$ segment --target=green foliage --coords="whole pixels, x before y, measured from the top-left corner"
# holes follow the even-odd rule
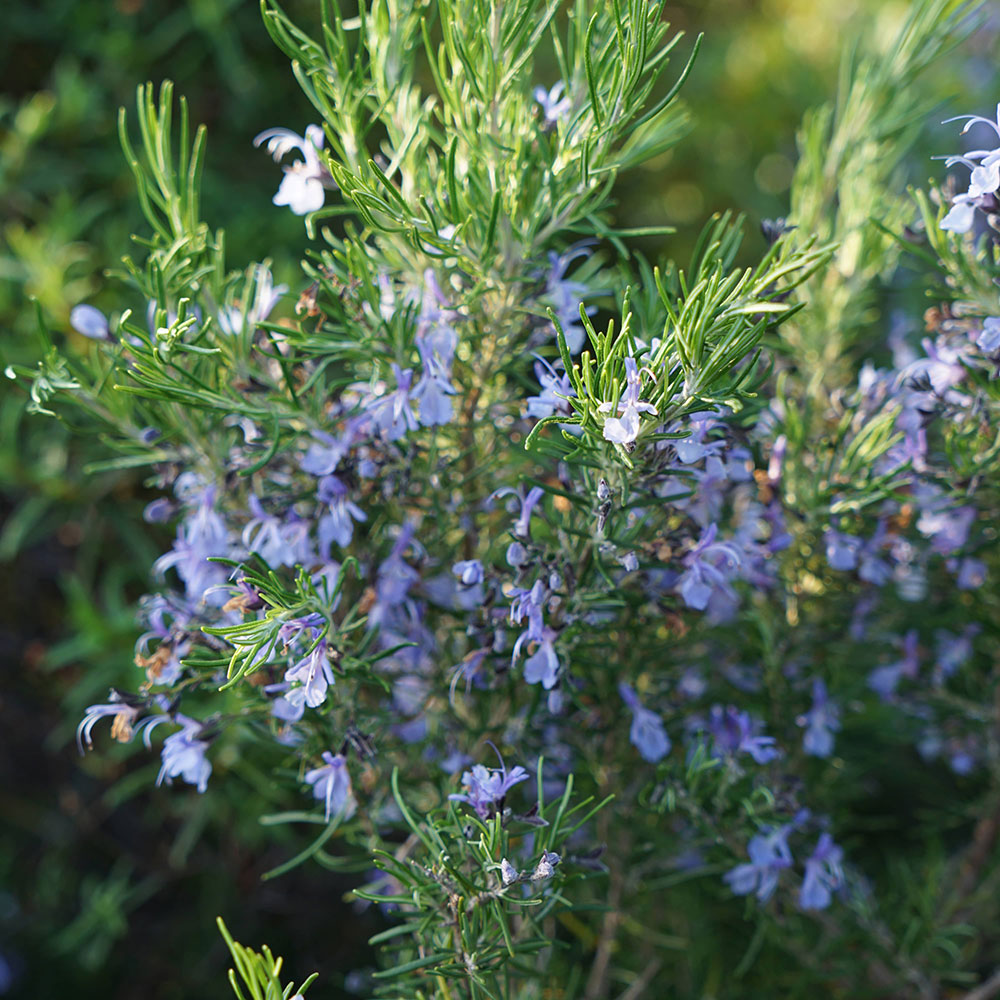
[[[267,945],[262,945],[262,952],[257,953],[235,941],[220,916],[216,923],[231,953],[236,969],[230,969],[228,974],[230,983],[238,1000],[248,1000],[237,980],[237,969],[251,1000],[294,1000],[305,996],[306,991],[318,977],[318,973],[312,973],[297,990],[293,984],[282,987],[279,977],[284,959],[275,959]]]

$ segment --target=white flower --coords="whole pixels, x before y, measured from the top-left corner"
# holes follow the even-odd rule
[[[256,148],[266,142],[268,151],[276,162],[280,162],[285,155],[296,149],[302,152],[304,158],[284,167],[285,175],[272,202],[279,206],[288,205],[296,215],[304,215],[317,210],[323,206],[325,198],[325,188],[332,185],[332,178],[320,159],[318,151],[323,148],[325,137],[322,127],[313,124],[306,127],[305,138],[285,128],[272,128],[259,133],[253,141]]]

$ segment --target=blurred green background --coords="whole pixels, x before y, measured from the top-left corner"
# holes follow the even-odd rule
[[[270,884],[259,875],[286,857],[280,837],[255,822],[276,794],[248,761],[204,798],[185,787],[152,790],[159,759],[116,746],[80,759],[72,732],[86,705],[105,700],[110,685],[133,686],[134,601],[147,589],[150,563],[169,545],[167,532],[141,522],[141,508],[153,495],[133,473],[85,475],[87,463],[105,456],[100,440],[77,437],[55,420],[24,415],[24,398],[4,379],[0,399],[0,665],[0,814],[0,995],[115,999],[225,996],[226,954],[212,923],[221,912],[238,939],[289,953],[293,975],[362,965],[376,916],[362,913],[346,927],[336,924],[340,897],[351,885],[308,865]],[[227,231],[231,265],[271,257],[279,280],[299,286],[297,262],[307,242],[302,221],[270,203],[280,177],[273,163],[250,143],[258,130],[279,124],[299,131],[315,117],[263,28],[255,0],[39,0],[5,6],[0,51],[0,353],[3,363],[31,363],[36,354],[34,298],[50,328],[81,351],[92,345],[68,329],[68,312],[83,300],[112,311],[126,304],[104,273],[130,251],[129,235],[142,225],[116,135],[118,106],[132,107],[138,83],[170,77],[210,132],[204,190],[204,217]],[[853,33],[886,31],[908,5],[861,0],[710,0],[671,6],[670,21],[690,34],[706,32],[705,46],[684,93],[692,114],[693,129],[683,144],[622,183],[619,225],[674,224],[679,230],[666,244],[644,241],[639,249],[683,258],[709,214],[732,207],[749,215],[748,260],[763,251],[758,221],[785,214],[798,125],[805,111],[833,96],[842,46]],[[926,157],[951,150],[954,129],[938,132],[931,123],[964,111],[988,112],[994,100],[993,31],[981,31],[923,81],[942,106],[924,132],[912,179],[920,183],[938,169]],[[290,0],[284,7],[305,26],[315,20],[317,0]],[[319,993],[339,996],[336,974]]]

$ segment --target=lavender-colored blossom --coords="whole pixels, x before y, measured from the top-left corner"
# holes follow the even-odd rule
[[[588,255],[588,248],[583,245],[576,245],[560,255],[554,252],[549,252],[550,269],[546,277],[545,297],[556,316],[571,354],[575,354],[582,348],[586,335],[580,319],[580,303],[586,296],[598,294],[584,283],[566,279],[566,272],[571,262],[579,257]],[[587,309],[588,314],[594,311],[594,306]]]
[[[525,660],[523,669],[525,681],[530,684],[541,683],[545,690],[551,690],[558,681],[560,665],[554,645],[558,633],[546,626],[542,630],[536,651]]]
[[[982,328],[977,337],[976,344],[985,354],[992,355],[1000,352],[1000,317],[988,317],[983,321]]]
[[[533,95],[535,100],[540,106],[543,113],[546,126],[551,126],[567,116],[572,107],[572,103],[569,97],[564,95],[565,83],[560,80],[548,92],[541,86],[536,88]]]
[[[972,590],[977,589],[985,583],[987,575],[986,565],[980,560],[970,557],[966,557],[958,562],[956,566],[949,562],[949,567],[954,572],[957,568],[956,587],[960,590]]]
[[[919,671],[919,642],[917,630],[913,629],[908,631],[902,641],[903,655],[902,659],[891,664],[877,668],[870,673],[868,679],[868,686],[884,700],[890,700],[902,678],[914,679]]]
[[[573,412],[568,398],[575,398],[576,394],[570,382],[569,375],[564,371],[560,374],[553,366],[543,359],[538,359],[534,366],[535,374],[541,388],[540,394],[527,397],[527,415],[540,420],[556,414],[569,416]]]
[[[630,741],[637,749],[645,761],[656,764],[671,751],[671,742],[665,730],[662,720],[659,715],[643,706],[635,691],[627,684],[619,683],[619,693],[626,705],[633,712],[633,719],[630,729]]]
[[[314,798],[325,804],[325,818],[328,822],[333,814],[344,820],[351,818],[356,810],[356,803],[353,795],[350,778],[344,756],[340,754],[334,755],[329,751],[324,751],[321,758],[326,762],[323,766],[307,771],[304,777],[305,783],[312,786]]]
[[[353,435],[347,434],[339,438],[322,431],[313,431],[312,435],[315,440],[309,447],[306,453],[299,461],[300,468],[305,472],[318,477],[326,476],[334,472],[341,461],[348,454],[353,443]]]
[[[544,618],[545,584],[539,579],[530,589],[512,588],[508,595],[511,601],[510,620],[512,624],[520,624],[526,617],[528,621],[528,629],[519,639],[514,649],[514,656],[516,660],[520,645],[524,641],[540,642],[542,638]]]
[[[520,872],[506,858],[502,858],[500,867],[502,884],[505,886],[512,884],[520,879]]]
[[[970,345],[959,346],[941,337],[936,342],[924,337],[922,343],[927,357],[918,359],[905,367],[899,374],[898,379],[902,384],[925,378],[936,395],[942,396],[966,379],[968,370],[963,362],[969,360]]]
[[[816,678],[813,682],[813,703],[810,711],[797,719],[797,724],[806,730],[803,737],[803,747],[806,753],[823,758],[829,757],[833,750],[835,732],[840,729],[839,710],[836,704],[829,700],[826,686],[822,679]]]
[[[328,687],[336,682],[327,654],[328,646],[326,640],[320,640],[309,652],[292,666],[285,674],[285,680],[292,683],[297,683],[301,685],[302,694],[292,698],[296,691],[294,687],[285,698],[294,705],[300,696],[308,707],[315,708],[322,704],[326,699]]]
[[[448,300],[442,290],[432,269],[428,268],[424,271],[424,280],[420,295],[420,311],[417,321],[416,342],[424,365],[433,358],[443,375],[449,377],[458,339],[458,332],[455,325],[460,315],[450,307]]]
[[[958,636],[946,629],[936,629],[935,634],[936,645],[935,680],[939,684],[950,677],[966,663],[973,653],[973,639],[982,629],[976,624],[969,624]]]
[[[942,229],[963,233],[972,228],[974,208],[985,197],[995,194],[1000,186],[1000,146],[994,148],[968,151],[964,154],[946,157],[946,165],[951,166],[956,163],[961,163],[970,169],[969,187],[967,191],[954,197],[952,208],[939,225]],[[1000,138],[1000,105],[998,105],[997,120],[993,121],[977,115],[964,115],[949,119],[945,123],[962,120],[966,122],[961,132],[962,136],[976,124],[988,125]]]
[[[411,406],[411,390],[413,375],[412,369],[401,369],[399,365],[392,363],[391,367],[397,383],[397,389],[390,393],[376,397],[367,405],[372,417],[374,425],[385,440],[394,442],[417,428],[418,423]]]
[[[760,902],[766,902],[774,893],[782,870],[790,867],[793,859],[786,840],[792,827],[788,825],[753,836],[747,848],[750,861],[735,867],[722,877],[735,895],[755,894]]]
[[[419,405],[419,424],[424,427],[443,426],[451,422],[453,415],[453,408],[450,396],[455,394],[456,390],[442,370],[433,362],[429,365],[425,365],[424,371],[412,392],[412,397]]]
[[[111,336],[109,323],[107,317],[95,307],[88,304],[79,304],[72,309],[70,315],[70,324],[75,331],[90,339],[99,340],[110,340]]]
[[[174,504],[166,498],[161,497],[150,502],[145,508],[143,512],[143,520],[149,523],[164,523],[170,520],[175,511]]]
[[[685,422],[679,422],[671,426],[670,432],[685,435],[673,439],[669,442],[675,451],[680,462],[686,465],[692,464],[717,453],[725,447],[724,442],[720,440],[707,440],[708,431],[723,425],[717,420],[714,411],[694,414]]]
[[[252,333],[258,325],[266,320],[283,295],[289,291],[288,286],[284,284],[275,286],[269,267],[263,264],[257,264],[254,270],[254,298],[245,313],[235,305],[219,310],[218,319],[220,328],[227,334],[238,336],[246,330]]]
[[[713,741],[714,749],[732,758],[741,753],[748,753],[757,764],[765,764],[781,756],[773,737],[760,734],[762,724],[734,706],[723,707],[719,705],[711,707],[709,720],[706,728]]]
[[[805,872],[799,896],[799,907],[803,910],[824,909],[831,903],[832,892],[844,885],[844,877],[841,865],[843,854],[842,849],[835,844],[830,834],[824,831],[819,838],[813,852],[805,862]]]
[[[175,777],[181,777],[184,781],[197,787],[199,793],[204,793],[207,787],[207,782],[212,770],[212,765],[205,756],[209,743],[200,739],[203,729],[202,723],[177,713],[173,720],[182,725],[182,730],[167,737],[164,742],[161,754],[162,764],[156,784],[161,784],[165,778],[169,785]]]
[[[285,175],[272,202],[278,206],[288,205],[296,215],[304,215],[322,208],[325,200],[325,188],[332,185],[332,177],[320,159],[319,152],[325,144],[325,134],[321,127],[314,124],[307,126],[304,137],[285,128],[272,128],[261,132],[253,140],[254,147],[258,147],[266,142],[268,152],[276,162],[280,162],[286,154],[294,150],[300,151],[304,158],[284,167]]]
[[[705,611],[714,593],[718,592],[736,599],[729,582],[742,563],[741,551],[732,543],[715,541],[718,530],[716,524],[711,524],[703,532],[696,546],[683,557],[684,572],[675,586],[688,607]]]
[[[931,507],[925,508],[917,522],[917,528],[920,533],[931,539],[931,547],[934,552],[945,555],[955,552],[966,544],[971,527],[976,517],[975,507],[965,506],[949,508],[936,504]]]
[[[84,717],[77,728],[76,736],[79,749],[83,754],[85,744],[88,749],[92,747],[92,730],[97,721],[108,716],[113,717],[111,734],[113,738],[120,742],[129,742],[134,734],[134,724],[141,710],[137,698],[133,704],[129,696],[111,688],[108,703],[92,705],[86,708]]]
[[[342,547],[349,545],[353,536],[354,522],[367,522],[367,516],[353,501],[349,500],[347,487],[334,475],[328,475],[320,479],[317,488],[317,500],[328,507],[328,511],[320,518],[317,528],[322,554],[328,553],[331,542],[335,542]]]
[[[309,523],[289,510],[284,519],[266,513],[256,496],[251,495],[248,500],[248,506],[253,516],[243,530],[242,541],[249,552],[257,553],[272,568],[313,562],[309,540]]]
[[[420,579],[419,573],[403,559],[407,548],[414,544],[415,526],[412,522],[407,522],[400,528],[389,556],[381,563],[377,572],[375,588],[376,599],[369,613],[369,627],[380,626],[384,628],[398,619],[407,604],[409,591]]]
[[[484,572],[482,564],[479,560],[466,560],[455,563],[452,568],[453,573],[464,587],[471,587],[483,582],[484,576]]]
[[[831,528],[825,532],[823,538],[827,562],[832,569],[843,572],[852,571],[858,566],[858,556],[862,546],[862,539],[843,533],[838,530]]]
[[[174,568],[185,585],[188,598],[194,602],[205,600],[207,591],[224,584],[227,571],[220,564],[209,561],[212,557],[229,556],[231,545],[224,519],[214,510],[215,488],[201,490],[200,495],[179,527],[173,548],[154,563],[154,571],[160,575],[170,568]]]
[[[876,586],[884,586],[892,577],[892,566],[880,555],[887,542],[888,530],[884,522],[880,521],[873,537],[862,545],[859,555],[858,575],[861,580]]]
[[[515,785],[530,778],[528,773],[522,766],[515,766],[509,773],[503,765],[500,769],[489,769],[482,765],[475,765],[472,769],[463,773],[461,781],[467,792],[448,795],[450,800],[464,802],[473,807],[481,819],[487,819],[503,802],[508,791]]]
[[[635,358],[629,357],[625,359],[626,377],[626,386],[618,400],[618,411],[620,416],[606,418],[602,434],[606,440],[624,445],[635,441],[640,429],[640,412],[656,414],[656,409],[652,404],[639,400],[642,389],[642,377]],[[597,408],[600,413],[610,413],[613,405],[611,401],[605,401]]]

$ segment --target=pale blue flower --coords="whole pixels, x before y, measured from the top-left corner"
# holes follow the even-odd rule
[[[529,773],[521,766],[515,766],[509,773],[503,764],[500,769],[489,769],[482,765],[475,765],[472,769],[463,773],[461,781],[467,792],[448,795],[450,800],[464,802],[473,807],[480,818],[487,819],[502,805],[508,791],[515,785],[529,779]]]
[[[619,693],[626,705],[633,712],[633,719],[630,729],[630,741],[636,748],[645,761],[656,764],[670,752],[671,742],[666,732],[661,717],[654,712],[644,707],[633,688],[623,682],[619,686]]]
[[[833,892],[845,884],[841,863],[843,855],[842,849],[834,843],[829,833],[824,832],[820,836],[812,854],[805,862],[805,873],[799,896],[799,907],[804,910],[817,909],[824,909],[830,904]]]
[[[656,409],[652,404],[639,400],[642,389],[641,373],[634,358],[625,358],[626,378],[626,385],[618,400],[618,409],[620,416],[606,418],[602,434],[606,440],[625,445],[635,441],[640,429],[640,412],[656,414]],[[598,407],[600,413],[611,413],[613,403],[607,400]]]
[[[325,804],[325,819],[329,822],[331,815],[338,815],[343,821],[352,817],[356,809],[356,803],[353,795],[350,778],[344,756],[340,754],[335,755],[325,750],[322,754],[325,765],[306,772],[304,782],[312,786],[314,798]]]
[[[88,304],[79,304],[72,309],[70,315],[70,324],[75,331],[91,339],[100,340],[107,340],[111,339],[110,329],[108,320],[100,310]]]
[[[986,354],[992,355],[1000,351],[1000,317],[987,317],[983,322],[982,328],[976,339],[977,346]]]
[[[786,840],[792,825],[786,825],[752,837],[748,845],[749,863],[738,865],[723,876],[723,881],[729,885],[735,895],[755,894],[760,902],[766,902],[774,893],[782,870],[790,867],[793,859]]]
[[[212,770],[212,764],[205,758],[209,743],[199,738],[203,730],[202,723],[177,713],[173,720],[181,724],[182,730],[166,738],[161,752],[162,764],[156,784],[161,784],[165,778],[169,785],[175,777],[181,777],[184,781],[197,787],[198,793],[204,793],[207,787],[207,782]]]
[[[829,700],[825,683],[819,677],[813,680],[813,703],[810,711],[797,719],[797,724],[806,730],[803,737],[803,747],[806,753],[823,758],[829,757],[834,748],[834,733],[840,729],[839,709],[835,703]]]
[[[294,706],[300,697],[308,707],[315,708],[322,704],[326,699],[328,687],[336,682],[327,653],[328,647],[325,640],[320,640],[309,652],[292,666],[285,674],[285,681],[301,684],[301,695],[297,695],[295,687],[284,697]]]
[[[321,161],[319,154],[325,143],[325,134],[320,126],[314,124],[307,126],[304,137],[285,128],[272,128],[261,132],[253,139],[253,145],[257,147],[266,142],[268,152],[276,162],[280,162],[286,154],[294,150],[300,151],[304,158],[284,167],[285,175],[272,202],[278,206],[288,205],[296,215],[304,215],[322,208],[325,200],[325,188],[333,184],[331,175]]]
[[[854,570],[858,564],[858,558],[862,545],[862,540],[832,528],[825,532],[823,538],[826,558],[829,565],[832,569],[843,572]]]
[[[328,507],[328,511],[320,518],[317,528],[321,550],[324,555],[329,552],[330,543],[335,542],[342,547],[349,545],[353,536],[354,522],[367,522],[367,515],[349,498],[347,489],[335,475],[327,475],[319,481],[317,489],[317,499]]]
[[[568,96],[564,96],[565,86],[564,82],[560,80],[548,92],[541,85],[535,89],[533,96],[541,107],[546,125],[551,126],[567,116],[572,106],[572,102]]]
[[[525,681],[530,684],[541,683],[544,689],[549,690],[555,686],[558,680],[560,664],[554,645],[554,641],[557,637],[557,632],[546,626],[542,631],[536,651],[526,659],[523,668]]]

